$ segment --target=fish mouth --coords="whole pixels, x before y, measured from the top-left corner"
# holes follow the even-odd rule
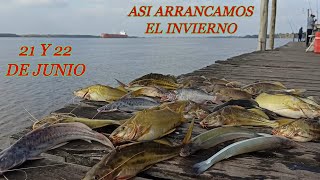
[[[202,121],[201,120],[200,125],[203,127],[201,128],[208,129],[208,125],[209,125],[207,122]]]
[[[170,98],[166,96],[161,96],[161,97],[160,101],[163,102],[170,101]]]

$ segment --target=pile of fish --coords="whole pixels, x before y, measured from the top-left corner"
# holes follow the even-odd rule
[[[33,124],[33,130],[24,136],[11,146],[0,153],[0,174],[4,173],[28,160],[39,158],[40,154],[48,150],[59,147],[72,140],[96,141],[108,147],[111,151],[104,156],[100,162],[90,169],[84,178],[88,180],[101,179],[130,179],[154,164],[177,156],[186,157],[206,149],[210,149],[228,141],[234,142],[215,153],[208,159],[193,166],[195,175],[202,173],[218,162],[240,154],[269,149],[293,147],[297,144],[293,141],[303,142],[320,140],[320,124],[318,120],[320,116],[320,105],[311,97],[303,97],[304,90],[298,89],[289,89],[279,82],[257,82],[247,85],[239,82],[216,78],[197,77],[193,76],[177,80],[175,76],[151,73],[136,79],[127,84],[117,80],[120,86],[116,87],[97,84],[74,91],[74,96],[91,101],[103,101],[104,105],[96,108],[96,115],[118,112],[129,113],[131,118],[123,119],[101,119],[78,117],[72,114],[54,113]],[[191,123],[183,141],[178,144],[174,144],[167,139],[166,135],[173,135],[177,128],[186,123]],[[193,126],[199,126],[204,128],[203,133],[192,138]],[[270,128],[273,134],[267,134],[251,128],[252,126],[257,127]],[[101,129],[107,129],[113,132],[107,136]]]

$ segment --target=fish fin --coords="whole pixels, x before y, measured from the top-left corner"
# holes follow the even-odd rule
[[[286,88],[282,83],[278,82],[272,82],[272,84],[278,85],[284,88]]]
[[[160,138],[162,139],[153,140],[154,142],[166,145],[173,147],[173,145],[171,141],[170,141],[166,138]]]
[[[256,108],[247,109],[249,110],[249,111],[259,115],[266,119],[269,119],[269,116],[262,111],[261,109]]]
[[[139,96],[139,98],[147,100],[158,103],[155,99],[148,97],[141,96],[140,98]]]
[[[128,93],[121,97],[119,100],[124,99],[126,99],[132,97],[133,93],[134,92],[128,92]]]
[[[294,119],[280,118],[281,119],[277,119],[276,122],[278,122],[279,126],[281,126],[292,123],[297,120]]]
[[[178,110],[177,113],[182,114],[184,113],[184,110],[186,106],[185,105],[181,105]],[[172,111],[169,107],[166,108],[170,109]]]
[[[117,79],[115,79],[119,85],[120,86],[124,88],[129,86],[127,86],[127,85]]]
[[[46,158],[40,155],[38,156],[32,157],[27,159],[28,161],[39,160]]]
[[[165,133],[162,137],[168,135],[172,133],[177,129],[175,128],[173,129],[172,129]]]
[[[126,93],[129,92],[124,88],[126,87],[119,85],[121,86],[119,86],[114,89],[117,89]]]
[[[89,143],[93,143],[92,142],[91,140],[83,139],[81,140],[85,141]]]
[[[168,91],[168,90],[159,86],[155,85],[154,86],[154,87],[163,93],[167,93]]]
[[[193,129],[194,128],[194,124],[195,120],[193,119],[190,125],[184,138],[182,144],[189,144],[191,140]]]
[[[61,147],[67,144],[68,144],[68,142],[64,142],[64,143],[59,144],[51,148],[51,150],[54,149]]]

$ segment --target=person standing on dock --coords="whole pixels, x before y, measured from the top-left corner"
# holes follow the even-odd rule
[[[310,37],[308,36],[312,35],[313,30],[315,25],[316,20],[314,19],[315,15],[311,14],[309,18],[308,16],[307,31],[306,42],[307,48],[309,45]]]
[[[298,37],[298,42],[302,42],[303,31],[303,27],[302,26],[299,30]]]

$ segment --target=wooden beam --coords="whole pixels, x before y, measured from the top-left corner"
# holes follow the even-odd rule
[[[258,50],[261,51],[265,51],[266,49],[267,30],[268,28],[268,10],[269,0],[261,0],[260,15],[260,29],[258,43]]]
[[[275,31],[276,24],[277,8],[277,0],[272,0],[272,12],[271,17],[270,28],[269,47],[272,51],[274,49],[274,45]]]

